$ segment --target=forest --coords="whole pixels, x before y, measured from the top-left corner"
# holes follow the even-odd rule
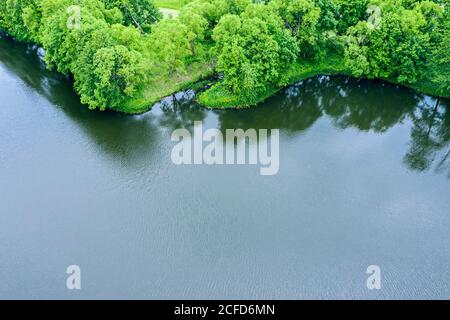
[[[164,1],[140,0],[1,0],[0,5],[0,30],[17,41],[32,43],[44,49],[46,65],[70,78],[81,101],[91,109],[109,109],[132,114],[146,112],[153,103],[180,90],[213,83],[197,97],[202,105],[212,108],[245,107],[258,104],[284,87],[312,76],[341,74],[358,78],[379,79],[412,88],[420,92],[450,99],[450,0],[444,0],[253,0],[168,0]],[[177,15],[164,15],[161,8],[177,9]]]

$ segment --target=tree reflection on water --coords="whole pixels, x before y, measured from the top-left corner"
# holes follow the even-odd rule
[[[110,112],[93,112],[81,105],[78,98],[73,91],[70,79],[47,70],[37,53],[38,47],[16,43],[0,37],[0,62],[21,79],[30,87],[58,107],[84,130],[99,145],[100,149],[121,161],[132,162],[137,160],[147,161],[147,156],[156,150],[156,144],[161,129],[174,130],[180,128],[192,129],[194,121],[204,121],[209,115],[217,118],[219,129],[225,132],[226,129],[279,129],[286,135],[304,134],[322,118],[328,117],[336,128],[343,129],[353,128],[365,132],[385,133],[398,124],[409,122],[411,126],[409,148],[403,160],[405,165],[412,170],[423,172],[432,170],[445,174],[450,178],[450,101],[445,99],[437,99],[417,93],[411,90],[379,81],[360,80],[342,76],[320,76],[303,81],[282,90],[276,95],[257,107],[237,110],[208,110],[195,103],[195,92],[190,90],[172,95],[153,106],[153,112],[142,116],[127,116]]]

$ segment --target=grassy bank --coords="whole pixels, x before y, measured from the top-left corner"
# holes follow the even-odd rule
[[[153,104],[174,93],[180,91],[195,87],[205,79],[211,77],[213,74],[213,70],[210,62],[196,62],[188,66],[185,71],[175,73],[169,76],[163,75],[149,79],[148,84],[139,97],[128,101],[121,106],[113,109],[113,110],[129,114],[140,114],[149,110]],[[155,0],[155,5],[160,9],[168,9],[179,10],[192,0]]]
[[[285,87],[315,76],[326,75],[341,75],[352,76],[350,71],[339,57],[332,57],[321,62],[314,63],[310,62],[306,63],[297,62],[293,64],[288,72],[288,81],[285,86],[277,87],[271,87],[252,101],[248,101],[237,95],[232,94],[221,82],[217,83],[208,90],[198,95],[198,101],[203,107],[220,109],[233,108],[246,108],[251,107],[263,102]],[[140,98],[128,101],[123,107],[115,109],[117,111],[132,114],[139,114],[148,111],[154,103],[158,102],[163,98],[177,92],[199,86],[203,80],[210,78],[215,74],[211,63],[202,63],[198,62],[189,66],[185,72],[181,73],[177,73],[169,77],[165,76],[158,77],[151,80]],[[436,91],[436,86],[431,79],[430,74],[414,84],[401,84],[392,79],[382,79],[390,83],[408,87],[422,93],[434,96],[438,96],[450,99],[450,94],[441,94]]]
[[[219,74],[223,80],[197,96],[200,104],[212,108],[241,108],[256,105],[286,86],[317,75],[341,75],[363,74],[369,77],[393,77],[385,80],[397,84],[397,78],[416,83],[407,86],[429,95],[449,95],[450,88],[448,59],[450,26],[446,26],[442,7],[427,2],[442,19],[437,23],[420,10],[407,7],[392,8],[386,0],[385,9],[390,12],[381,32],[374,32],[364,19],[365,9],[358,18],[362,24],[354,30],[353,8],[335,8],[331,0],[320,2],[306,0],[302,5],[321,15],[313,25],[290,26],[288,11],[293,10],[301,17],[306,14],[302,8],[290,8],[289,2],[253,1],[198,0],[192,7],[185,6],[195,0],[156,0],[156,7],[152,1],[131,0],[124,2],[101,0],[29,0],[0,2],[0,27],[18,41],[36,44],[45,50],[45,60],[49,67],[71,77],[81,101],[91,109],[110,110],[131,114],[143,113],[159,100],[178,91],[193,87],[203,80]],[[74,26],[68,25],[67,4],[80,3],[83,16]],[[346,14],[344,26],[334,20]],[[415,17],[403,22],[402,16]],[[334,55],[324,60],[327,52]],[[392,25],[399,27],[392,31]],[[343,56],[350,60],[343,62]]]
[[[185,72],[178,72],[170,76],[161,76],[150,79],[148,84],[140,97],[129,101],[119,108],[113,109],[116,111],[131,114],[139,114],[147,111],[151,108],[153,104],[170,95],[176,92],[196,87],[205,79],[209,78],[213,75],[213,71],[211,64],[198,62],[189,66]]]
[[[229,91],[223,84],[219,82],[208,90],[200,94],[198,98],[199,103],[204,106],[210,108],[243,108],[250,107],[262,102],[282,89],[284,87],[271,87],[255,99],[250,101],[239,96],[231,93]],[[317,63],[302,63],[298,61],[292,65],[288,72],[288,80],[286,86],[314,76],[323,75],[350,74],[349,73],[341,59],[334,57],[328,59]]]
[[[255,99],[250,101],[232,93],[220,82],[216,84],[208,90],[200,94],[198,98],[199,103],[204,106],[210,108],[224,109],[229,108],[247,108],[263,102],[267,99],[272,96],[285,87],[315,76],[326,75],[341,75],[352,76],[351,72],[345,65],[343,60],[338,57],[332,57],[321,62],[314,63],[310,62],[304,63],[298,61],[292,65],[288,73],[288,80],[286,86],[275,87],[271,87]],[[381,79],[387,82],[398,85],[404,86],[425,94],[450,99],[450,92],[443,93],[437,91],[437,87],[432,79],[433,70],[430,70],[425,76],[414,84],[399,83],[393,79]]]

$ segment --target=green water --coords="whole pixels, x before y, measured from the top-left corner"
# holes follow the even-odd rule
[[[349,79],[344,77],[317,77],[290,87],[260,106],[249,110],[208,111],[195,104],[193,92],[185,92],[166,99],[144,115],[129,116],[108,112],[92,112],[80,104],[69,80],[45,69],[36,49],[0,39],[0,298],[150,298],[159,299],[360,298],[369,299],[392,298],[450,298],[450,103],[381,82]],[[205,166],[175,166],[171,160],[171,133],[178,128],[192,129],[193,121],[203,121],[204,128],[280,129],[280,170],[276,176],[260,176],[258,165]],[[82,272],[82,291],[66,290],[66,267],[73,264],[80,265]],[[369,265],[379,265],[382,272],[382,290],[368,290],[366,269]]]

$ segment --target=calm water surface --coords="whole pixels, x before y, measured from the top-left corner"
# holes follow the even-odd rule
[[[211,111],[201,108],[192,101],[193,92],[181,93],[155,106],[152,111],[140,116],[128,116],[107,112],[93,112],[82,106],[65,78],[46,70],[34,49],[0,39],[0,298],[168,298],[175,299],[233,298],[365,298],[450,298],[450,103],[380,82],[357,81],[343,77],[318,77],[288,88],[259,107],[240,111]],[[192,130],[194,120],[201,120],[207,128],[280,128],[280,170],[277,176],[259,176],[259,166],[175,166],[170,160],[172,130],[184,127]],[[72,264],[80,265],[82,272],[82,291],[66,290],[66,267]],[[379,264],[382,271],[382,290],[370,292],[366,286],[366,267]]]

